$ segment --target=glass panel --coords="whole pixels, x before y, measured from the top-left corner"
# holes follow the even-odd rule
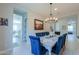
[[[68,25],[68,32],[73,32],[73,25]]]
[[[13,14],[13,43],[15,44],[19,44],[21,42],[22,36],[22,16],[15,14]]]

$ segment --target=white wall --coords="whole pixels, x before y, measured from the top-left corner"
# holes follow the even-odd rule
[[[27,43],[30,48],[30,52],[31,50],[31,43],[29,37],[29,35],[33,35],[34,36],[35,35],[36,37],[35,33],[40,32],[45,32],[46,31],[45,27],[45,23],[44,26],[44,30],[34,30],[34,19],[38,19],[43,21],[43,17],[40,16],[40,15],[33,13],[35,12],[29,11],[28,10],[28,14],[27,27]]]
[[[51,32],[50,26],[52,26],[53,31],[54,30],[54,26],[52,22],[46,22],[44,23],[45,27],[45,31]]]
[[[77,36],[79,36],[79,13],[77,16]]]
[[[4,52],[4,50],[7,50],[12,48],[12,10],[13,9],[9,8],[9,6],[2,4],[0,4],[0,17],[7,18],[8,18],[8,26],[0,26],[0,52]]]
[[[0,4],[0,17],[7,18],[8,18],[8,26],[0,26],[0,52],[7,51],[5,50],[12,49],[13,48],[12,39],[12,30],[13,18],[12,20],[13,12],[14,9],[20,10],[20,9],[25,12],[26,12],[28,16],[27,19],[27,35],[26,33],[27,37],[27,43],[30,47],[30,41],[29,37],[30,33],[31,35],[37,32],[41,32],[39,31],[35,31],[34,28],[34,19],[37,18],[40,20],[41,20],[44,18],[42,17],[38,14],[36,14],[36,13],[31,11],[31,10],[26,9],[28,8],[24,8],[24,7],[17,4]],[[46,30],[42,30],[40,31],[44,31]]]
[[[77,19],[77,15],[70,15],[62,17],[61,17],[58,22],[60,24],[56,26],[60,26],[60,28],[59,28],[62,34],[68,32],[68,24],[70,24],[74,22],[76,24],[78,23],[76,23]],[[76,26],[75,27],[75,34],[76,32]]]
[[[8,26],[0,26],[0,52],[5,50],[10,49],[12,48],[12,23],[13,23],[12,14],[13,14],[13,11],[14,9],[18,9],[19,10],[21,9],[21,10],[24,10],[27,13],[28,17],[27,17],[27,34],[26,35],[27,35],[27,43],[30,46],[30,39],[29,39],[29,35],[33,35],[33,34],[35,35],[34,33],[36,33],[36,32],[42,32],[42,31],[50,31],[50,27],[49,26],[50,26],[50,24],[48,24],[46,25],[46,24],[44,24],[44,30],[36,31],[36,30],[34,30],[34,20],[36,18],[40,19],[40,20],[43,20],[43,17],[36,13],[30,10],[29,10],[27,8],[24,8],[23,6],[20,6],[16,4],[0,4],[0,17],[3,17],[3,18],[8,18],[9,24]],[[75,15],[74,16],[73,15],[70,15],[70,16],[64,16],[64,17],[62,17],[59,19],[59,23],[60,23],[60,31],[62,31],[62,32],[66,32],[66,28],[65,31],[64,30],[62,30],[62,27],[63,25],[67,26],[68,20],[70,20],[72,19],[75,20],[76,19],[76,16]],[[77,26],[77,35],[79,35],[79,26]],[[77,25],[79,25],[79,14],[78,14],[78,20],[77,20],[78,22],[77,22]],[[49,25],[49,26],[48,25]]]

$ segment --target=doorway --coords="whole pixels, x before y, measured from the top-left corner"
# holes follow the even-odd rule
[[[71,23],[69,24],[68,25],[68,39],[73,40],[77,39],[76,38],[76,23]]]
[[[20,45],[22,38],[22,16],[18,14],[13,14],[13,43],[15,46]]]
[[[27,40],[26,38],[27,38],[26,32],[27,34],[27,29],[26,31],[27,25],[27,16],[26,12],[25,12],[21,10],[14,10],[13,13],[14,11],[13,16],[13,40],[12,40],[14,48],[16,46],[20,46],[28,41]]]

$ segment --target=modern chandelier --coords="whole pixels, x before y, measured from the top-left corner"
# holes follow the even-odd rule
[[[55,22],[59,19],[53,15],[55,14],[52,14],[52,3],[48,4],[50,5],[50,12],[49,17],[45,19],[45,22],[51,21]],[[57,10],[57,8],[53,9],[56,10]],[[53,12],[54,12],[55,11],[53,11]]]

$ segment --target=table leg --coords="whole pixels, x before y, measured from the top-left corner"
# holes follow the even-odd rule
[[[51,49],[49,49],[49,55],[51,55]]]

